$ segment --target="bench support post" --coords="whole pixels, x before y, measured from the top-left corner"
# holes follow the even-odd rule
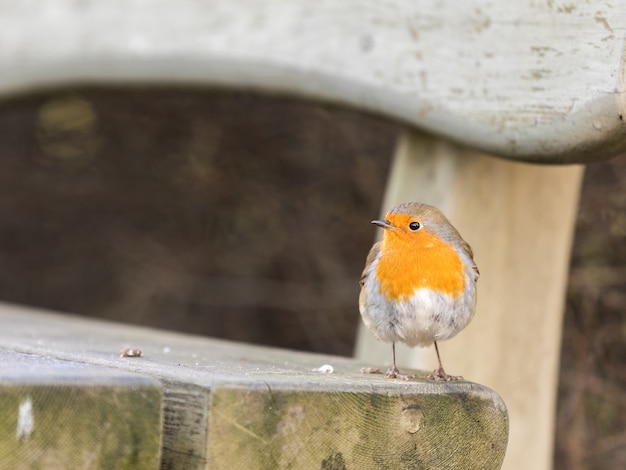
[[[491,157],[424,134],[408,130],[400,140],[388,183],[383,212],[400,202],[421,201],[441,208],[472,247],[481,275],[478,285],[478,310],[473,322],[455,338],[440,344],[442,356],[450,373],[463,375],[466,379],[486,384],[502,395],[510,413],[510,437],[504,469],[551,469],[562,321],[571,247],[583,170],[582,166],[548,166],[517,163]],[[358,337],[357,357],[377,365],[391,357],[389,345],[378,343],[363,326]],[[398,348],[398,359],[401,364],[427,370],[436,368],[435,350]]]

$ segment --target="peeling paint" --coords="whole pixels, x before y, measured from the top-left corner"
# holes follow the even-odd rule
[[[607,20],[604,16],[601,16],[598,12],[594,18],[595,21],[600,24],[604,26],[605,30],[606,29],[613,34],[614,32]]]
[[[17,431],[16,436],[18,440],[23,441],[27,439],[32,433],[34,429],[34,419],[32,401],[30,396],[20,403],[18,412]]]

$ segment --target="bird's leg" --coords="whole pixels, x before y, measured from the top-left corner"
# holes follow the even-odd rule
[[[448,375],[445,371],[443,367],[438,348],[436,341],[434,341],[434,344],[437,356],[439,366],[437,370],[427,376],[428,379],[432,379],[436,381],[444,381],[463,380],[463,376],[454,376]]]
[[[395,343],[392,343],[392,366],[385,374],[385,378],[398,378],[406,380],[414,379],[414,375],[410,374],[401,374],[396,365]]]

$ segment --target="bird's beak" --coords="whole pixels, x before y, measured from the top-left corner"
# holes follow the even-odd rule
[[[392,229],[392,230],[396,228],[395,226],[391,225],[391,223],[387,220],[372,220],[371,223],[380,227],[387,230]]]

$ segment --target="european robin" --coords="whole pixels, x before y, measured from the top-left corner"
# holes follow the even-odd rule
[[[396,366],[395,347],[396,342],[403,342],[410,346],[425,346],[434,344],[438,359],[439,367],[429,378],[448,381],[462,378],[445,374],[436,342],[453,337],[470,322],[475,312],[476,302],[476,284],[479,277],[479,271],[474,261],[471,248],[440,210],[432,206],[412,202],[398,205],[387,213],[384,220],[373,220],[372,223],[384,229],[382,240],[374,244],[368,255],[360,283],[359,309],[364,323],[377,339],[392,344],[392,366],[386,373],[386,377],[410,379],[412,375],[401,374]]]

